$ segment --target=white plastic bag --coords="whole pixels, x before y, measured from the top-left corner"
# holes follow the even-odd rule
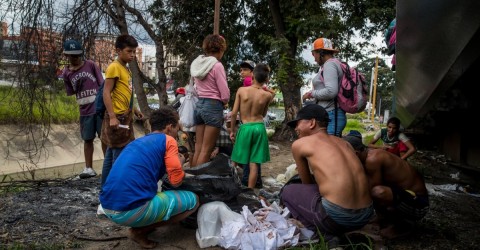
[[[194,111],[196,107],[196,104],[198,100],[198,97],[194,88],[193,82],[193,78],[192,77],[189,84],[185,89],[186,93],[185,98],[181,104],[178,111],[179,112],[180,120],[181,125],[186,128],[192,127],[195,125],[194,120]]]
[[[197,218],[198,228],[196,232],[196,239],[198,244],[201,248],[205,248],[214,246],[218,245],[221,238],[221,230],[225,223],[229,223],[240,222],[243,220],[241,215],[231,210],[225,203],[218,201],[214,201],[202,205],[198,210]],[[240,242],[235,245],[239,247]],[[242,222],[242,226],[245,224]]]

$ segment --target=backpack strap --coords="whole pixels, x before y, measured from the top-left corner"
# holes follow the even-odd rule
[[[131,100],[130,99],[129,109],[132,110],[133,110],[133,102],[134,94],[134,90],[132,87]],[[133,88],[133,77],[132,79],[132,86]]]
[[[334,116],[335,123],[334,126],[334,136],[338,136],[336,135],[337,129],[337,122],[338,122],[337,118],[338,112],[337,101],[337,97],[335,97],[334,100],[335,109]]]

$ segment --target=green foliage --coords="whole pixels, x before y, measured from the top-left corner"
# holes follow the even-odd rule
[[[351,130],[356,130],[363,134],[364,132],[365,134],[365,129],[363,123],[360,122],[362,121],[355,119],[347,119],[347,124],[344,130],[343,131],[344,134],[346,134]]]
[[[394,85],[395,87],[395,72],[391,70],[383,59],[379,59],[377,77],[376,100],[376,106],[378,106],[381,99],[381,110],[376,113],[383,114],[384,110],[391,110],[392,108]],[[357,69],[363,72],[369,87],[372,82],[372,71],[375,66],[375,58],[370,58],[363,61],[357,65]],[[373,87],[372,89],[372,96],[373,94]]]
[[[345,245],[341,245],[338,247],[343,247],[342,249],[365,250],[371,250],[375,247],[372,241],[368,236],[364,235],[361,239],[351,239],[347,236],[345,237],[348,242],[349,243]],[[326,250],[330,249],[327,243],[321,233],[318,233],[320,236],[317,243],[316,241],[315,243],[312,242],[305,245],[301,246],[286,248],[286,250]]]
[[[31,102],[31,115],[27,114],[25,108],[25,103],[21,103],[21,100],[25,100],[19,96],[23,94],[21,90],[8,86],[0,86],[0,124],[17,124],[30,122],[39,123],[46,117],[50,122],[59,124],[64,123],[69,123],[78,121],[79,117],[79,109],[74,96],[66,96],[64,91],[57,93],[54,91],[45,93],[45,91],[39,89],[35,92],[39,95],[44,95],[43,102]]]
[[[368,115],[366,111],[362,112],[354,114],[347,114],[347,119],[352,119],[361,120],[368,119]]]

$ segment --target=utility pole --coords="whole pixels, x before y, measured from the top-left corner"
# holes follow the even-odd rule
[[[371,118],[371,122],[374,123],[375,110],[376,94],[377,83],[378,69],[378,55],[376,58],[374,74],[374,88],[372,102],[372,109]]]
[[[214,34],[218,35],[219,33],[219,29],[220,11],[220,0],[215,0],[215,4],[214,21]]]
[[[372,110],[372,92],[374,81],[373,83],[374,79],[374,76],[375,72],[373,71],[375,71],[374,67],[372,67],[371,76],[371,80],[369,94],[369,106],[367,118],[370,117]]]

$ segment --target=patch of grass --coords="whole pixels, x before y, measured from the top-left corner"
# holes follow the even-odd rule
[[[365,239],[361,239],[357,244],[358,239],[351,239],[347,236],[345,236],[345,238],[348,242],[348,244],[342,244],[338,246],[344,248],[342,249],[361,250],[372,250],[374,246],[373,242],[368,236],[362,235],[366,238]],[[307,245],[287,248],[285,249],[289,250],[328,250],[329,248],[327,242],[325,242],[325,238],[320,234],[320,237],[317,243],[310,243]]]
[[[74,96],[66,96],[65,91],[56,92],[56,91],[37,90],[35,94],[35,98],[28,98],[26,93],[22,92],[22,90],[9,86],[0,86],[0,124],[15,124],[29,122],[36,122],[47,121],[58,124],[77,122],[79,119],[79,109]]]
[[[365,133],[365,129],[363,124],[362,124],[360,120],[356,119],[352,119],[348,118],[347,121],[347,123],[345,129],[343,130],[344,134],[346,134],[351,130],[356,130],[363,134]]]

